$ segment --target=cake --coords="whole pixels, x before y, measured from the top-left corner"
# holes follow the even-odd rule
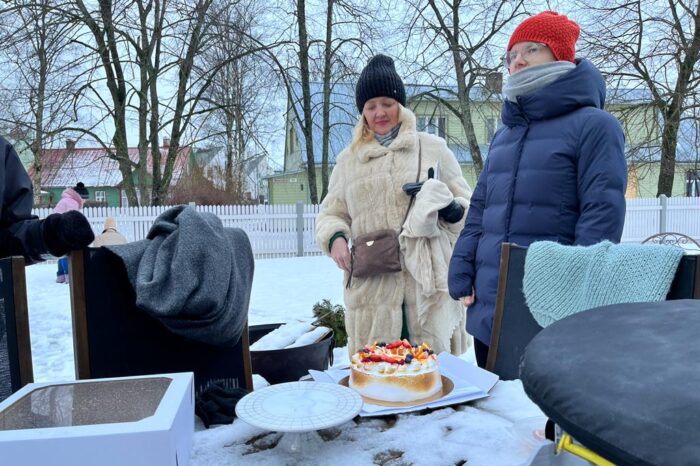
[[[413,345],[405,339],[387,344],[383,342],[367,345],[351,356],[351,371],[349,381],[349,386],[357,391],[363,396],[379,401],[392,402],[410,402],[425,399],[434,395],[442,390],[442,381],[439,370],[437,357],[427,343]]]

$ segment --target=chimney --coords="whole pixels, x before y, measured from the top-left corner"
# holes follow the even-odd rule
[[[170,145],[170,138],[163,138],[163,148],[168,148]]]
[[[502,92],[503,76],[501,72],[492,72],[486,75],[486,89],[492,93],[499,94]]]
[[[65,146],[68,151],[73,151],[75,148],[75,140],[71,139],[66,139],[65,142]]]

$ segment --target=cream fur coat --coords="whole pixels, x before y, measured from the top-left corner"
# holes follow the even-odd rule
[[[460,355],[468,349],[470,340],[465,330],[466,314],[461,304],[451,299],[447,292],[447,270],[452,249],[463,224],[463,220],[453,224],[438,220],[437,211],[455,199],[467,209],[471,192],[452,153],[441,138],[416,131],[416,119],[411,111],[401,107],[399,117],[401,128],[395,140],[386,148],[374,140],[362,142],[362,117],[356,126],[352,144],[338,156],[329,183],[329,191],[323,202],[316,224],[316,243],[325,253],[330,255],[329,240],[336,232],[342,232],[348,240],[372,231],[391,228],[399,231],[411,198],[402,191],[403,184],[415,181],[418,167],[419,136],[422,156],[420,180],[425,182],[429,167],[440,167],[440,181],[427,182],[419,193],[406,221],[401,236],[403,271],[366,278],[353,278],[350,287],[345,289],[346,325],[349,339],[348,348],[350,355],[363,345],[376,341],[392,341],[400,338],[403,319],[403,306],[411,340],[418,343],[425,341],[431,344],[436,352],[445,351]]]

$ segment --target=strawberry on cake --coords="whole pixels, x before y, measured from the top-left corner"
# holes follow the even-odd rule
[[[383,342],[367,345],[351,357],[351,372],[349,380],[349,386],[357,391],[363,396],[381,401],[392,402],[410,402],[424,399],[433,396],[442,389],[442,381],[439,371],[437,357],[427,343],[413,345],[405,339],[387,344]]]

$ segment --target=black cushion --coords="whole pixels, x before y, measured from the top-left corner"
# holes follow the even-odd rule
[[[585,311],[557,322],[541,331],[527,347],[521,368],[521,377],[526,393],[547,415],[582,444],[614,463],[641,465],[681,465],[700,464],[700,443],[697,436],[700,423],[700,300],[676,300],[656,303],[619,304]]]

